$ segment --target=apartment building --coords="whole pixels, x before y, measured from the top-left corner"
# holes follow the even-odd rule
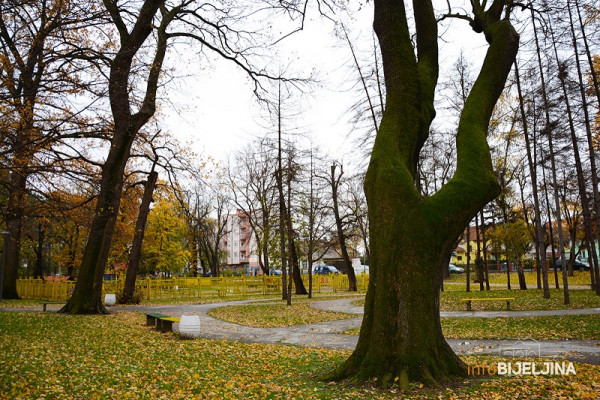
[[[228,220],[226,230],[226,234],[223,241],[223,248],[227,253],[227,267],[238,271],[245,270],[246,275],[257,275],[262,273],[259,266],[258,257],[256,254],[256,242],[248,217],[243,211],[238,209],[236,212],[230,214]]]

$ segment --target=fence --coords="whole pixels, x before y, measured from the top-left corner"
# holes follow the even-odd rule
[[[137,278],[136,289],[141,294],[143,299],[149,300],[153,299],[206,298],[233,297],[254,297],[281,293],[281,276],[264,276],[260,277],[223,277],[217,278],[195,277],[181,277],[166,279]],[[49,281],[38,279],[18,279],[17,284],[17,292],[21,298],[54,301],[66,301],[75,287],[75,281]],[[347,275],[314,275],[313,280],[313,293],[334,292],[340,292],[347,291],[349,286]],[[123,290],[124,278],[111,281],[105,281],[103,285],[103,296],[107,293],[119,293]],[[359,291],[367,291],[369,275],[359,274],[357,278],[357,287]],[[303,275],[303,282],[308,290],[308,276]]]

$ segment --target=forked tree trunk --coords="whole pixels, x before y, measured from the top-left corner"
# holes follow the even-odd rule
[[[95,212],[73,295],[60,311],[72,314],[107,313],[101,298],[104,272],[108,257],[122,193],[124,169],[129,158],[132,144],[139,131],[154,114],[156,107],[156,93],[159,77],[166,52],[167,39],[166,28],[175,15],[171,12],[164,14],[158,28],[156,50],[152,64],[148,74],[145,97],[137,113],[132,114],[130,101],[129,84],[130,73],[134,58],[154,28],[153,21],[160,7],[164,5],[164,0],[145,0],[140,9],[139,14],[130,32],[124,23],[119,10],[112,2],[105,1],[105,5],[120,34],[120,47],[111,64],[108,93],[114,122],[113,135],[109,152],[102,169],[100,188]]]
[[[371,277],[365,303],[365,311],[357,347],[347,361],[328,377],[360,381],[376,377],[379,384],[392,384],[397,378],[401,388],[407,388],[410,381],[418,381],[429,384],[455,376],[466,376],[466,366],[454,353],[442,335],[439,312],[439,292],[443,267],[450,257],[457,239],[468,223],[484,205],[498,195],[500,189],[493,171],[486,133],[493,109],[502,91],[518,49],[518,35],[508,20],[501,20],[505,1],[495,0],[486,12],[481,7],[479,1],[472,1],[476,15],[472,25],[479,31],[483,30],[490,45],[479,76],[465,104],[459,124],[457,139],[457,165],[454,177],[431,197],[422,197],[414,185],[418,155],[427,136],[434,116],[433,101],[438,71],[437,25],[431,1],[413,1],[418,59],[416,59],[403,3],[396,0],[375,0],[375,28],[382,50],[387,92],[386,107],[375,142],[364,186],[368,203],[372,263],[370,267]]]

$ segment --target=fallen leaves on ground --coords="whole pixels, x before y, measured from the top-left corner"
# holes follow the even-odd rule
[[[600,374],[600,367],[576,363],[577,376],[561,376],[468,380],[436,389],[421,388],[417,383],[410,392],[403,393],[395,387],[383,389],[368,384],[357,386],[344,383],[326,383],[317,379],[320,375],[329,371],[349,356],[350,352],[277,345],[252,344],[201,339],[181,340],[174,334],[161,334],[145,326],[143,313],[120,312],[104,316],[71,316],[52,313],[15,312],[0,314],[0,351],[2,355],[0,366],[0,398],[13,399],[49,398],[193,399],[392,399],[408,397],[425,399],[566,398],[594,398],[598,394],[597,378]],[[494,361],[481,355],[462,358],[470,365]]]

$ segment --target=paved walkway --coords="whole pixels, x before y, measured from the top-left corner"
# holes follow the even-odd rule
[[[256,299],[223,303],[196,305],[143,306],[113,307],[113,309],[142,311],[154,311],[177,316],[184,315],[199,315],[201,322],[201,336],[205,338],[235,340],[250,343],[286,344],[308,347],[353,350],[356,345],[359,336],[342,334],[344,331],[360,327],[362,317],[297,326],[274,328],[255,328],[222,321],[208,315],[209,310],[228,305],[240,305],[256,302]],[[467,340],[449,339],[448,342],[457,354],[493,354],[507,356],[521,356],[525,354],[533,356],[556,357],[600,365],[600,340],[563,340],[559,341],[511,340]],[[442,312],[441,317],[479,317],[483,318],[544,316],[549,315],[581,315],[600,314],[600,308],[592,309],[576,309],[564,310],[495,312],[473,311]],[[348,298],[313,302],[311,306],[318,309],[361,315],[364,309],[350,304],[357,299]],[[179,327],[175,324],[175,331]]]
[[[189,315],[199,315],[201,324],[201,336],[205,338],[234,340],[251,343],[286,344],[308,347],[353,350],[356,345],[359,336],[342,334],[346,330],[360,327],[362,317],[297,326],[273,328],[255,328],[222,321],[208,315],[209,310],[228,305],[240,305],[257,302],[256,299],[230,302],[196,305],[130,306],[115,306],[108,309],[144,312],[158,312],[174,316]],[[550,341],[520,340],[469,340],[447,339],[450,346],[459,354],[493,354],[507,356],[524,354],[573,360],[600,365],[600,340],[556,340]],[[600,319],[600,307],[591,309],[575,309],[565,310],[492,312],[482,311],[470,311],[442,312],[441,317],[477,317],[484,318],[507,317],[523,317],[557,315],[581,315],[598,314]],[[359,315],[363,313],[362,307],[358,307],[351,304],[356,298],[315,301],[311,306],[318,309]],[[174,324],[174,330],[178,330],[178,324]],[[9,311],[9,309],[0,309],[0,311]],[[257,300],[265,302],[273,300]]]

